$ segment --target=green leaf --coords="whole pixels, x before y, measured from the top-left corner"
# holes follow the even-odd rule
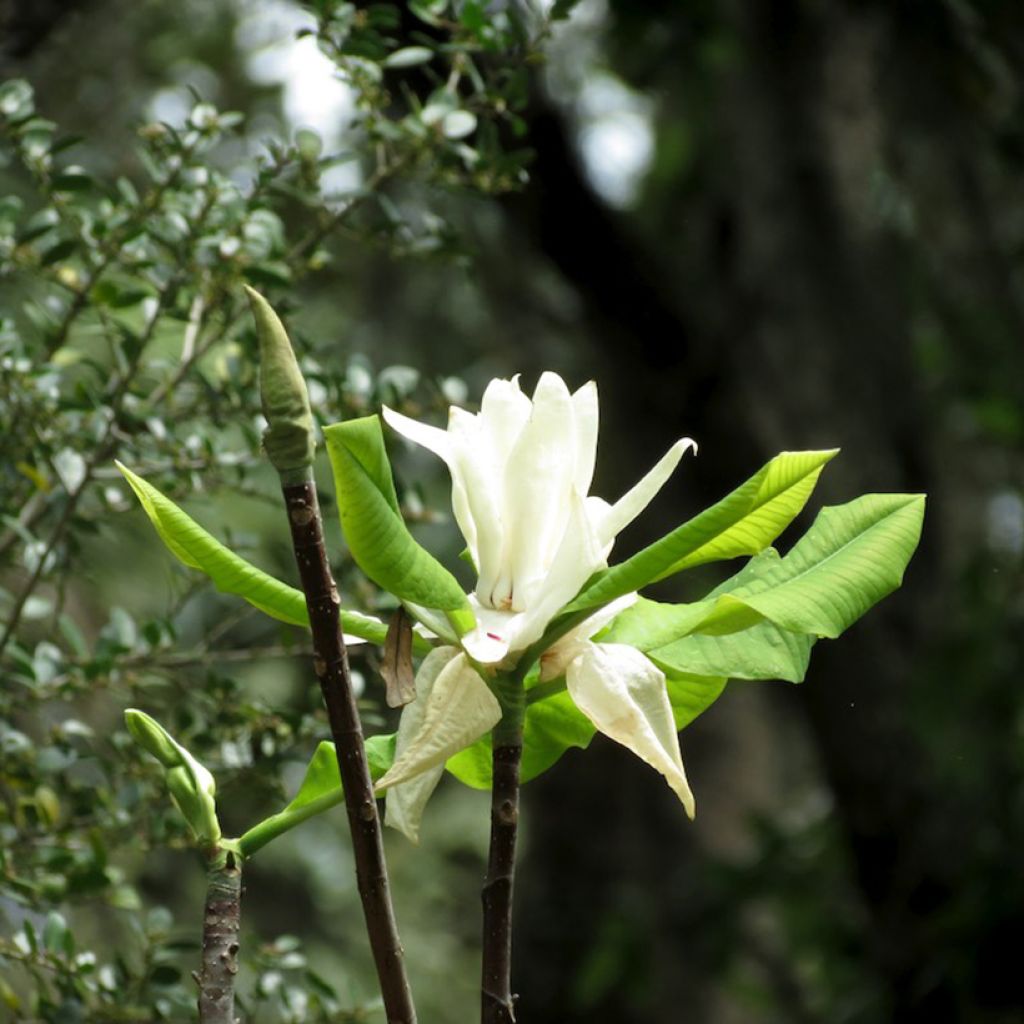
[[[344,796],[334,743],[322,740],[314,753],[298,791],[290,803],[280,812],[266,819],[246,832],[237,842],[244,857],[249,857],[269,842],[314,816],[342,802]],[[392,765],[394,758],[396,733],[372,736],[364,742],[372,781],[380,779]]]
[[[595,727],[576,706],[565,690],[527,706],[525,717],[523,739],[523,752],[520,772],[521,782],[525,783],[550,768],[571,747],[586,748],[595,733]],[[492,759],[491,737],[489,733],[447,761],[446,768],[457,778],[471,788],[489,789],[491,785]]]
[[[780,562],[779,552],[769,548],[748,562],[742,570],[710,592],[707,598],[690,604],[665,604],[641,598],[618,616],[600,638],[605,641],[629,644],[642,650],[669,675],[683,673],[741,679],[782,679],[794,682],[803,681],[815,638],[781,629],[770,622],[760,622],[743,631],[719,636],[694,632],[713,608],[719,595],[735,591]]]
[[[884,597],[898,588],[920,536],[925,504],[924,495],[902,494],[870,494],[843,505],[823,509],[808,532],[785,557],[754,572],[748,582],[717,597],[695,628],[704,632],[720,634],[733,632],[763,618],[786,630],[834,639]]]
[[[667,674],[692,673],[703,676],[718,676],[728,679],[758,680],[775,679],[798,683],[805,678],[815,637],[789,632],[766,622],[740,632],[726,635],[693,634],[668,645],[647,652],[649,658]]]
[[[274,618],[290,624],[309,627],[304,594],[262,571],[220,543],[159,490],[121,464],[117,463],[165,545],[176,558],[187,566],[204,572],[222,592],[238,595],[258,609]],[[384,644],[387,630],[386,624],[372,616],[342,610],[341,615],[343,631],[377,644]],[[416,650],[430,649],[422,639],[414,636]]]
[[[667,676],[667,689],[675,720],[677,730],[682,730],[715,702],[724,690],[727,680],[720,677],[709,677],[692,674],[681,673]]]
[[[838,449],[821,451],[783,452],[771,460],[746,482],[717,503],[629,559],[598,574],[564,611],[572,613],[599,606],[681,570],[707,562],[757,554],[771,543],[803,508],[825,464],[837,454]]]
[[[370,416],[325,427],[324,434],[333,471],[342,528],[355,561],[371,580],[403,601],[444,611],[460,636],[472,628],[475,620],[467,598],[454,576],[413,539],[401,516],[378,416]]]

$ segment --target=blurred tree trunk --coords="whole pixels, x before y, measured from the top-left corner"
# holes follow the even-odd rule
[[[866,490],[929,490],[936,482],[932,459],[938,442],[917,384],[908,298],[914,291],[912,254],[895,233],[867,222],[858,200],[886,141],[899,131],[877,90],[883,59],[908,48],[900,15],[783,0],[764,4],[733,3],[727,16],[742,50],[721,93],[718,113],[732,175],[718,183],[720,243],[707,253],[720,282],[716,294],[689,294],[670,266],[653,258],[593,194],[580,170],[564,120],[546,104],[530,122],[537,155],[532,189],[514,202],[515,216],[581,295],[595,352],[615,408],[601,407],[621,439],[619,464],[631,466],[623,451],[652,456],[672,435],[689,431],[705,442],[699,469],[686,474],[689,502],[715,500],[778,449],[843,445],[843,456],[828,471],[820,492],[829,501],[844,501]],[[848,840],[870,926],[863,934],[864,952],[878,974],[891,1019],[902,1024],[962,1019],[977,996],[939,966],[948,960],[943,916],[968,870],[968,849],[960,831],[977,823],[977,811],[937,799],[942,790],[909,722],[914,667],[926,656],[926,633],[942,610],[941,582],[934,577],[942,516],[932,515],[905,590],[875,611],[846,639],[817,649],[810,684],[800,690],[803,707]],[[533,1021],[635,1021],[704,1018],[686,931],[700,919],[684,878],[694,861],[692,832],[679,824],[651,778],[603,750],[581,767],[568,766],[526,796],[533,862],[524,874],[524,924],[519,934],[520,977],[531,979],[523,1014]],[[601,962],[603,934],[613,928],[630,928],[641,990],[614,983],[629,974],[605,962],[605,985],[585,985]],[[609,907],[606,878],[632,878],[638,888]],[[910,63],[900,85],[926,89]],[[653,962],[674,966],[652,990]],[[962,168],[972,168],[971,152],[951,146]],[[697,724],[694,761],[708,756]],[[615,833],[604,836],[594,822],[615,823]],[[646,4],[671,20],[672,5]]]

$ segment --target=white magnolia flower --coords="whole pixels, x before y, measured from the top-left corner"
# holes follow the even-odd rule
[[[492,729],[502,717],[500,705],[469,659],[481,664],[513,663],[514,656],[539,639],[552,618],[574,597],[592,573],[604,567],[616,535],[648,505],[693,442],[683,438],[614,506],[588,494],[595,465],[598,419],[596,386],[591,382],[571,395],[558,374],[544,373],[531,400],[521,392],[517,379],[492,381],[485,392],[479,415],[452,408],[447,432],[384,409],[385,420],[398,432],[438,454],[448,465],[453,481],[453,509],[479,575],[472,601],[478,626],[460,640],[463,647],[438,647],[424,661],[417,675],[417,698],[403,711],[393,766],[377,785],[387,792],[387,820],[415,841],[422,809],[441,776],[447,759]],[[665,776],[692,818],[695,804],[685,776],[664,674],[640,652],[626,645],[594,643],[590,638],[637,598],[634,593],[604,607],[557,642],[541,657],[541,682],[565,676],[570,697],[598,730],[624,745]]]
[[[559,375],[548,371],[541,376],[532,401],[521,391],[517,380],[493,380],[486,389],[478,415],[453,406],[447,431],[422,424],[385,407],[384,418],[395,430],[443,458],[452,476],[454,513],[478,572],[477,585],[471,599],[478,627],[460,640],[464,649],[481,664],[496,664],[539,640],[549,622],[579,591],[591,574],[604,567],[615,537],[652,501],[693,441],[684,437],[628,492],[613,505],[587,494],[593,477],[598,431],[597,389],[592,381],[571,395]]]

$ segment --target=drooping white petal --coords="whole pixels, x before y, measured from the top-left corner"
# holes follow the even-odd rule
[[[622,596],[600,609],[562,637],[543,654],[540,660],[541,673],[540,677],[541,681],[548,681],[564,674],[570,662],[579,655],[587,641],[612,621],[616,616],[636,602],[638,594],[634,592]]]
[[[501,568],[504,543],[500,500],[504,474],[504,461],[496,458],[492,441],[480,418],[454,406],[450,411],[449,432],[453,450],[453,479],[457,478],[465,492],[466,509],[472,521],[473,544],[465,528],[463,531],[478,570],[478,591],[490,594]]]
[[[540,638],[549,622],[580,590],[589,577],[606,564],[602,550],[587,514],[584,500],[572,489],[568,501],[568,518],[560,545],[546,574],[541,579],[535,595],[516,625],[516,637],[513,642],[512,650],[522,649]]]
[[[610,543],[622,529],[634,520],[653,499],[672,473],[687,450],[696,448],[695,442],[689,438],[683,438],[676,442],[651,470],[610,508],[598,524],[598,531],[603,543]]]
[[[472,512],[462,465],[457,457],[457,450],[449,433],[440,429],[414,420],[384,405],[382,412],[384,420],[396,431],[414,443],[426,448],[441,458],[449,468],[452,480],[452,497],[453,513],[473,558],[475,564],[479,564],[477,528]]]
[[[460,653],[445,665],[436,679],[425,704],[422,721],[401,757],[397,757],[391,768],[377,783],[377,791],[400,784],[444,763],[447,759],[491,729],[501,719],[501,708],[496,698],[470,664],[465,655]]]
[[[450,439],[446,431],[420,422],[391,409],[385,405],[382,409],[383,418],[391,428],[414,443],[426,448],[444,460],[450,467],[452,460],[452,448]]]
[[[573,393],[572,398],[575,426],[576,455],[575,460],[574,481],[577,491],[582,495],[587,495],[592,482],[595,464],[598,437],[599,417],[597,387],[595,382],[590,381]]]
[[[414,843],[418,842],[419,827],[424,807],[443,774],[443,763],[405,782],[388,789],[386,796],[385,823],[401,832]],[[404,755],[421,728],[432,691],[441,672],[459,653],[458,647],[441,647],[431,651],[422,662],[416,675],[416,698],[403,709],[396,739],[396,761]]]
[[[522,611],[528,607],[556,552],[569,519],[569,496],[572,491],[575,462],[574,416],[571,397],[564,382],[557,374],[546,372],[541,377],[534,394],[531,416],[510,453],[505,476],[506,563],[511,573],[511,592],[508,596],[513,610]]]
[[[577,706],[593,723],[599,731],[625,746],[663,775],[682,803],[689,817],[694,817],[694,799],[686,778],[664,675],[640,652],[628,645],[588,643],[568,667],[566,677],[568,692]]]

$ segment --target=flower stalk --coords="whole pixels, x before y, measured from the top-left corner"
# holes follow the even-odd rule
[[[314,668],[319,682],[336,751],[356,865],[357,886],[389,1024],[415,1024],[416,1016],[393,908],[378,811],[340,621],[339,596],[326,553],[319,501],[312,471],[314,444],[308,394],[284,327],[265,299],[249,288],[261,348],[261,390],[268,426],[265,436],[266,450],[280,477],[298,570],[307,606],[314,647]]]
[[[481,994],[481,1024],[512,1024],[515,1020],[515,996],[512,991],[511,976],[514,874],[519,811],[520,769],[525,701],[524,689],[514,679],[498,677],[493,685],[502,707],[503,717],[493,730],[491,825],[487,873],[482,891],[483,923]]]

